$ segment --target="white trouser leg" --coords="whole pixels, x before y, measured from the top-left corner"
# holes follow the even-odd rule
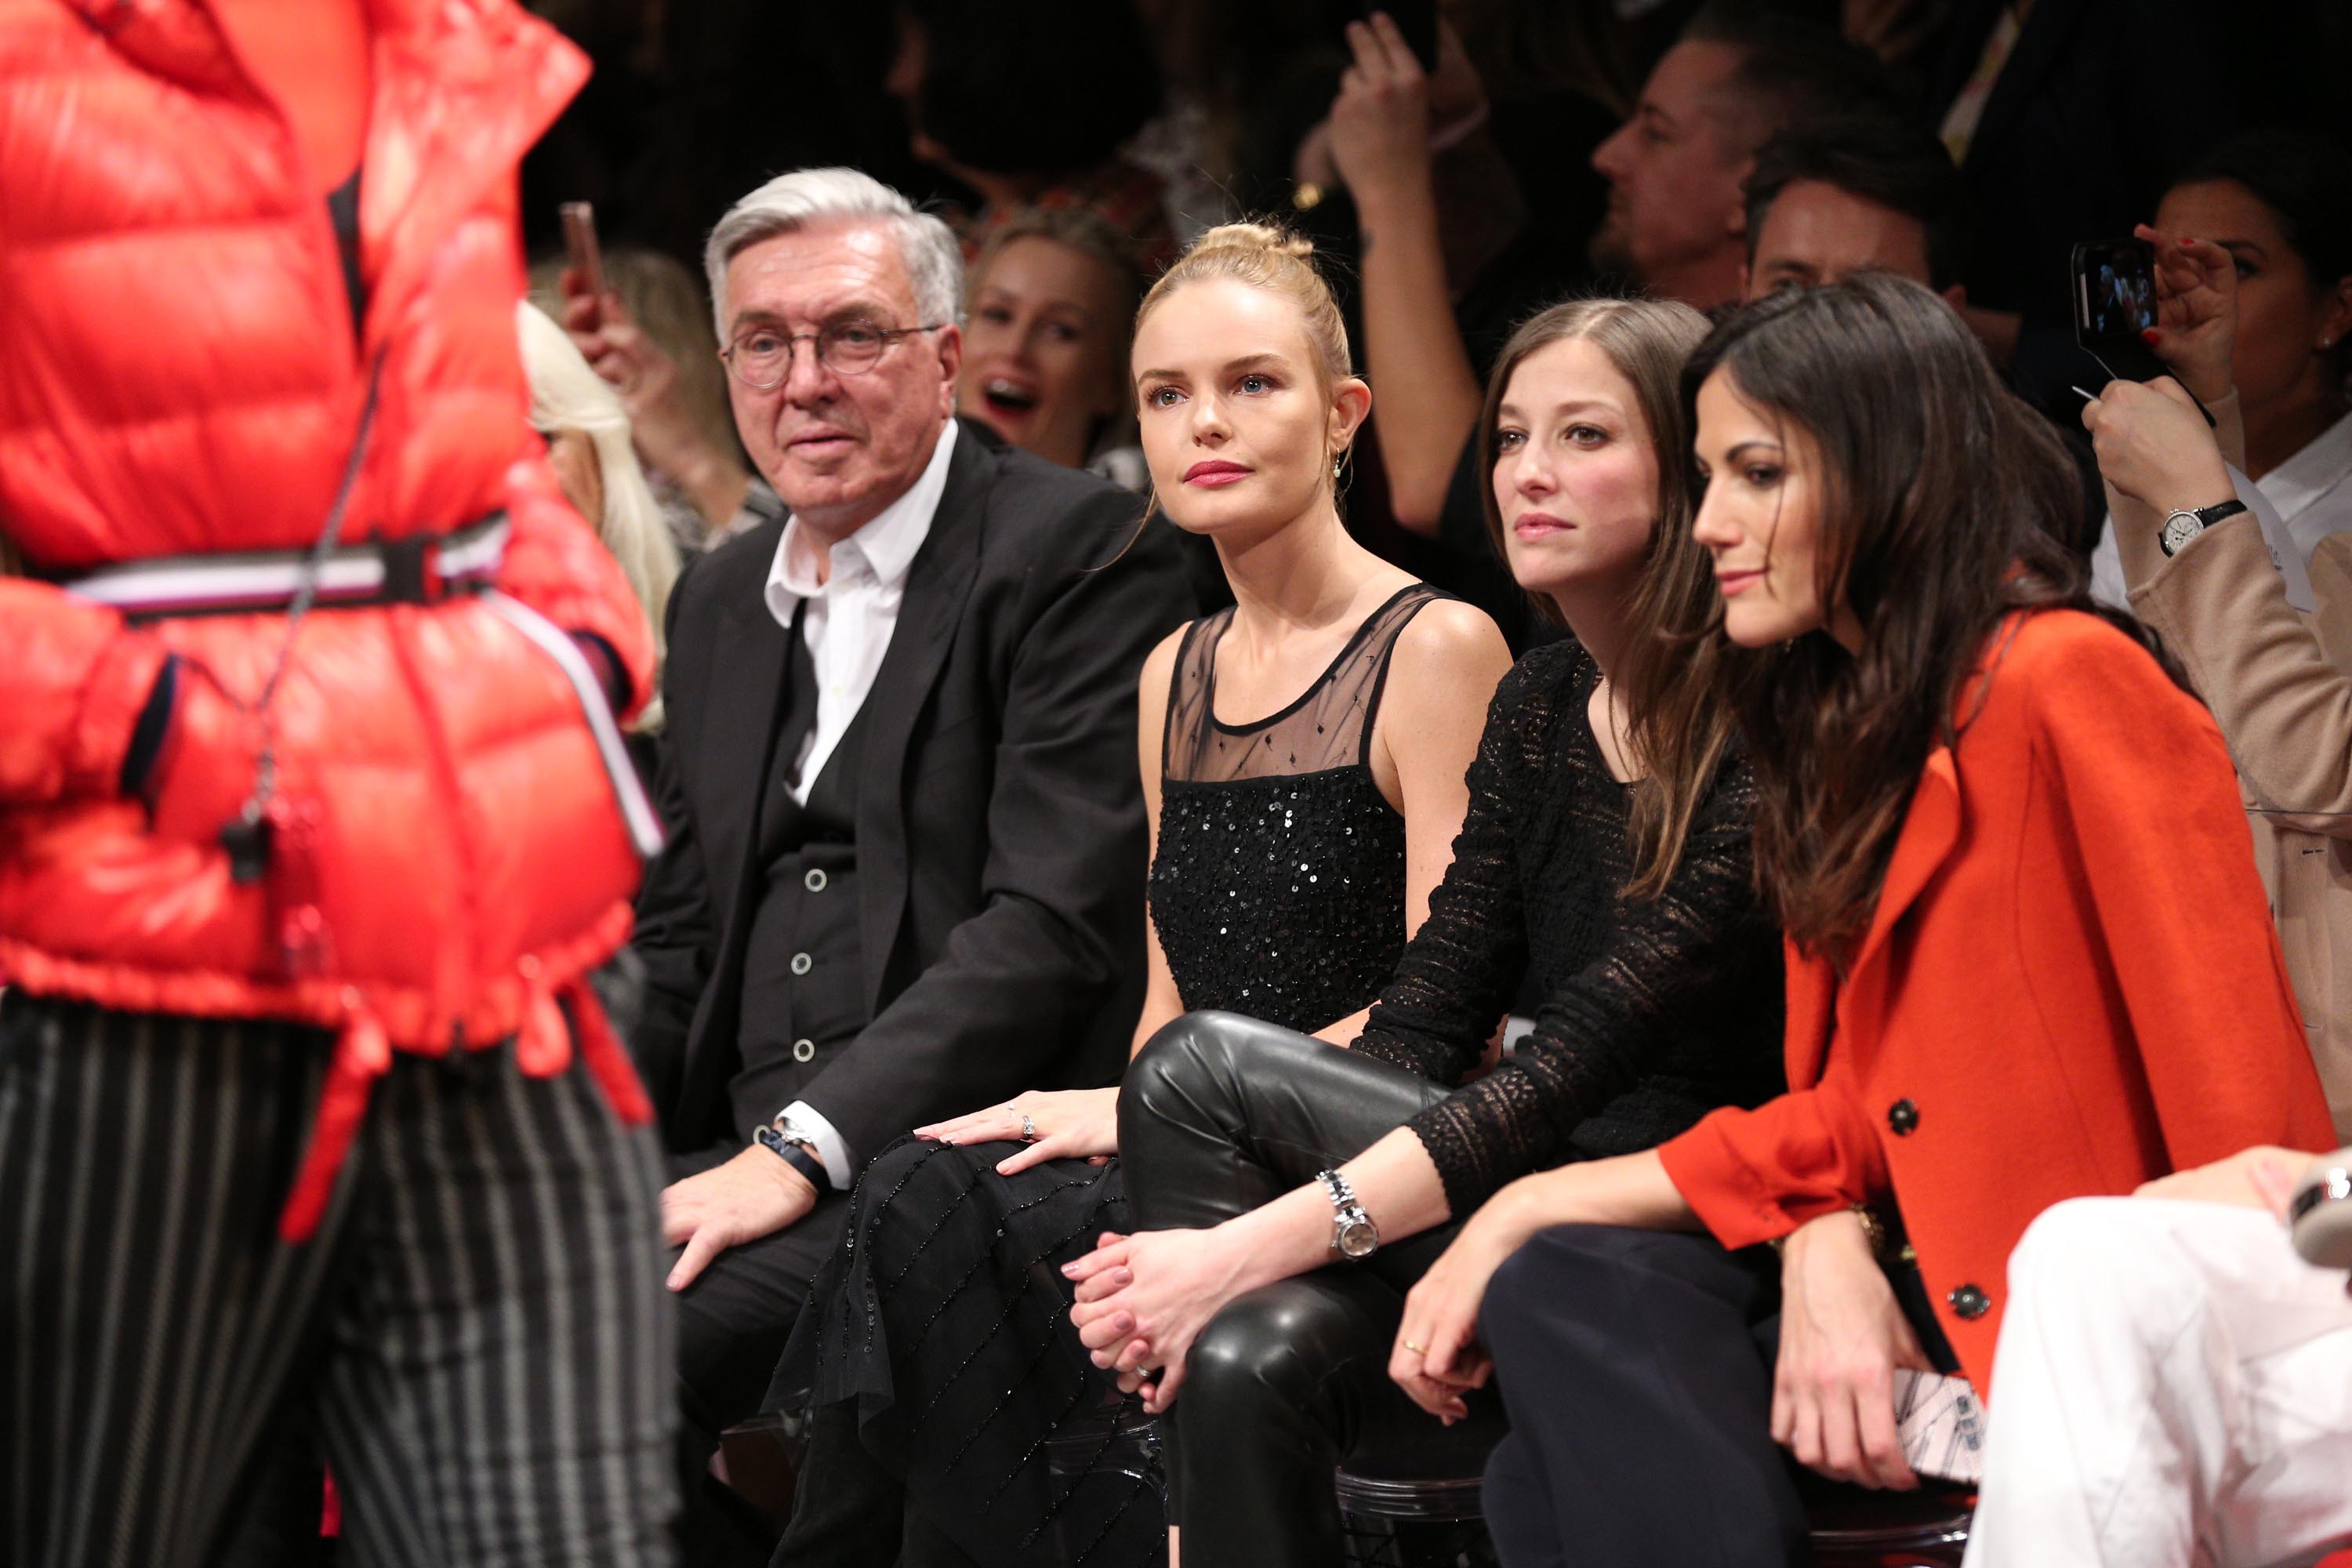
[[[2098,1198],[2059,1204],[2031,1226],[2010,1261],[2009,1299],[1997,1354],[1986,1474],[1968,1560],[1969,1568],[2258,1568],[2308,1562],[2352,1541],[2352,1308],[2343,1272],[2311,1268],[2294,1255],[2280,1223],[2266,1211],[2179,1201]]]

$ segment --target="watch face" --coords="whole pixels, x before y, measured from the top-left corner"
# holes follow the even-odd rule
[[[1338,1233],[1338,1248],[1343,1257],[1353,1259],[1368,1257],[1378,1246],[1377,1229],[1367,1220],[1343,1222]]]
[[[2168,554],[2174,552],[2203,531],[2203,522],[2192,513],[2187,512],[2177,512],[2168,516],[2164,522],[2161,533],[2161,542]]]

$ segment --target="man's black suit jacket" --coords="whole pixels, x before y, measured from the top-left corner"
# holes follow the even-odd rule
[[[863,1162],[915,1125],[979,1109],[1030,1087],[1091,1086],[1116,1080],[1141,999],[1146,835],[1136,754],[1137,682],[1143,658],[1192,610],[1171,527],[1157,521],[1138,536],[1140,500],[1098,479],[1031,457],[964,422],[929,533],[913,559],[890,647],[866,701],[856,808],[858,923],[872,1022],[855,1041],[806,1063],[788,1092],[826,1116]],[[762,594],[783,524],[753,529],[692,563],[668,604],[661,803],[671,842],[646,873],[634,947],[646,964],[646,998],[632,1043],[673,1151],[688,1153],[735,1138],[727,1088],[735,1072],[746,947],[763,874],[753,847],[754,817],[768,784],[787,647]]]

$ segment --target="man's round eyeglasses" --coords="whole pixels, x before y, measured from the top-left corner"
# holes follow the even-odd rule
[[[776,329],[757,327],[741,333],[719,353],[736,379],[754,390],[773,390],[788,378],[797,345],[805,340],[814,343],[817,362],[837,374],[857,374],[871,370],[896,340],[937,329],[938,324],[904,328],[883,328],[861,321],[831,324],[814,332],[789,334]]]

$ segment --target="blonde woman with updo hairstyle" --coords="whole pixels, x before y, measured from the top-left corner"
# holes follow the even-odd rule
[[[1334,1469],[1474,1482],[1502,1423],[1476,1357],[1424,1368],[1410,1324],[1442,1247],[1515,1178],[1570,1162],[1656,1144],[1722,1104],[1756,1104],[1777,1089],[1781,1006],[1778,939],[1754,892],[1748,830],[1754,795],[1726,703],[1693,698],[1717,658],[1711,566],[1689,535],[1695,502],[1678,376],[1706,323],[1680,304],[1607,298],[1553,306],[1518,330],[1501,355],[1477,426],[1488,525],[1515,579],[1570,636],[1524,657],[1495,689],[1467,779],[1468,808],[1429,912],[1360,1027],[1326,1034],[1347,1050],[1233,1012],[1191,1012],[1160,1027],[1129,1064],[1117,1117],[1133,1234],[1114,1233],[1065,1271],[1077,1287],[1070,1316],[1092,1358],[1159,1411],[1185,1557],[1217,1568],[1336,1566],[1344,1553]],[[1513,1053],[1473,1077],[1523,981],[1542,1000]],[[1233,309],[1203,282],[1169,300]],[[1239,577],[1259,570],[1245,542],[1227,559]],[[1139,365],[1156,363],[1149,320],[1136,349]],[[1477,700],[1466,686],[1451,696],[1465,721]],[[1144,440],[1154,443],[1148,373]]]
[[[1481,707],[1509,663],[1502,637],[1485,615],[1412,579],[1355,543],[1339,517],[1340,476],[1371,400],[1308,242],[1268,226],[1244,223],[1209,230],[1152,287],[1139,310],[1130,357],[1133,408],[1159,510],[1216,549],[1236,603],[1170,636],[1146,661],[1139,690],[1139,760],[1154,843],[1139,1047],[1181,1015],[1207,1008],[1247,1016],[1281,1038],[1339,1056],[1424,918],[1462,826]],[[1090,1366],[1068,1320],[1072,1288],[1059,1269],[1129,1221],[1118,1155],[1119,1089],[1036,1091],[926,1128],[869,1165],[853,1199],[847,1244],[814,1287],[779,1378],[779,1403],[813,1405],[812,1448],[780,1559],[792,1564],[920,1562],[1145,1563],[1160,1560],[1166,1540],[1159,1488],[1120,1469],[1140,1450],[1112,1441],[1113,1378]]]

